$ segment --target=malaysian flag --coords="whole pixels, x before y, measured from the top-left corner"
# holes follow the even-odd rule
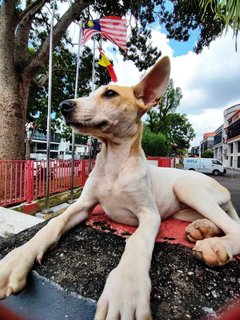
[[[125,51],[127,50],[126,41],[127,33],[126,20],[116,16],[107,16],[107,17],[99,19],[93,20],[88,21],[87,23],[83,24],[83,37],[82,44],[84,44],[95,34],[99,34],[103,37],[109,40],[121,48]]]

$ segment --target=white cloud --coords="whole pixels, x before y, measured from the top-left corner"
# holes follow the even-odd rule
[[[216,109],[206,109],[199,114],[188,114],[187,117],[192,125],[195,131],[196,135],[196,137],[193,142],[192,145],[198,145],[202,139],[203,137],[203,133],[210,132],[211,132],[218,128],[223,122],[223,108],[220,108]]]
[[[229,33],[213,41],[209,48],[204,48],[201,54],[197,55],[190,51],[185,55],[178,57],[172,58],[172,76],[176,85],[182,88],[183,98],[177,111],[187,114],[197,134],[195,141],[198,144],[204,132],[213,131],[223,123],[223,109],[240,102],[240,92],[239,88],[240,78],[240,52],[235,52],[234,41]],[[238,49],[240,44],[238,40]]]
[[[180,107],[183,112],[190,113],[200,113],[208,108],[216,108],[227,107],[231,103],[240,99],[239,83],[240,79],[240,56],[239,51],[235,53],[234,43],[230,34],[226,35],[216,40],[211,44],[209,49],[205,48],[201,54],[197,55],[191,52],[190,52],[183,56],[177,57],[173,59],[173,71],[172,75],[176,85],[181,87],[184,95]]]

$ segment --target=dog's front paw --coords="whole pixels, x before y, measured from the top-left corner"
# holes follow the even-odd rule
[[[195,255],[198,259],[203,260],[207,265],[212,266],[218,266],[223,265],[227,263],[232,259],[233,255],[232,250],[231,243],[227,237],[227,236],[221,238],[217,237],[197,241],[193,249],[193,251]]]
[[[104,290],[98,302],[95,320],[140,320],[151,320],[150,301],[151,282],[148,274],[143,274],[139,271],[127,270],[124,268],[118,267],[110,273],[104,288]]]
[[[0,299],[4,299],[14,293],[18,292],[24,288],[26,284],[27,274],[34,264],[35,258],[29,251],[28,253],[28,249],[24,245],[15,249],[6,255],[0,262]]]

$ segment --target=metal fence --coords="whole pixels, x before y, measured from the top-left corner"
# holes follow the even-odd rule
[[[0,206],[10,206],[25,202],[29,203],[34,200],[46,196],[46,178],[47,180],[46,171],[46,160],[39,161],[35,160],[16,160],[10,161],[0,160]],[[50,160],[50,175],[49,184],[50,194],[53,194],[71,189],[72,160]],[[94,159],[89,162],[89,160],[74,160],[74,169],[73,184],[74,188],[79,187],[83,187],[90,171],[91,171],[95,163]],[[173,158],[157,157],[147,157],[151,162],[157,166],[164,167],[169,167],[173,166]]]
[[[46,161],[24,160],[17,160],[15,161],[0,161],[0,206],[8,206],[24,202],[30,203],[31,201],[46,196]],[[71,182],[72,164],[71,160],[50,160],[50,194],[51,194],[71,189]],[[83,187],[88,176],[89,168],[89,160],[74,160],[74,170],[73,187]],[[93,159],[90,164],[91,170],[94,163]]]

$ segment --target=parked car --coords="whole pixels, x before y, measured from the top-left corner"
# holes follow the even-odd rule
[[[42,178],[43,180],[43,177],[46,178],[47,170],[47,164],[45,160],[42,160],[40,161],[33,158],[29,159],[32,160],[34,160],[32,165],[33,171],[33,176],[35,177],[37,176]],[[54,177],[55,175],[55,168],[57,164],[57,160],[53,159],[50,159],[50,177]]]
[[[211,174],[215,175],[215,176],[226,173],[226,169],[220,161],[214,158],[184,158],[183,164],[185,170],[192,170],[204,173]]]

